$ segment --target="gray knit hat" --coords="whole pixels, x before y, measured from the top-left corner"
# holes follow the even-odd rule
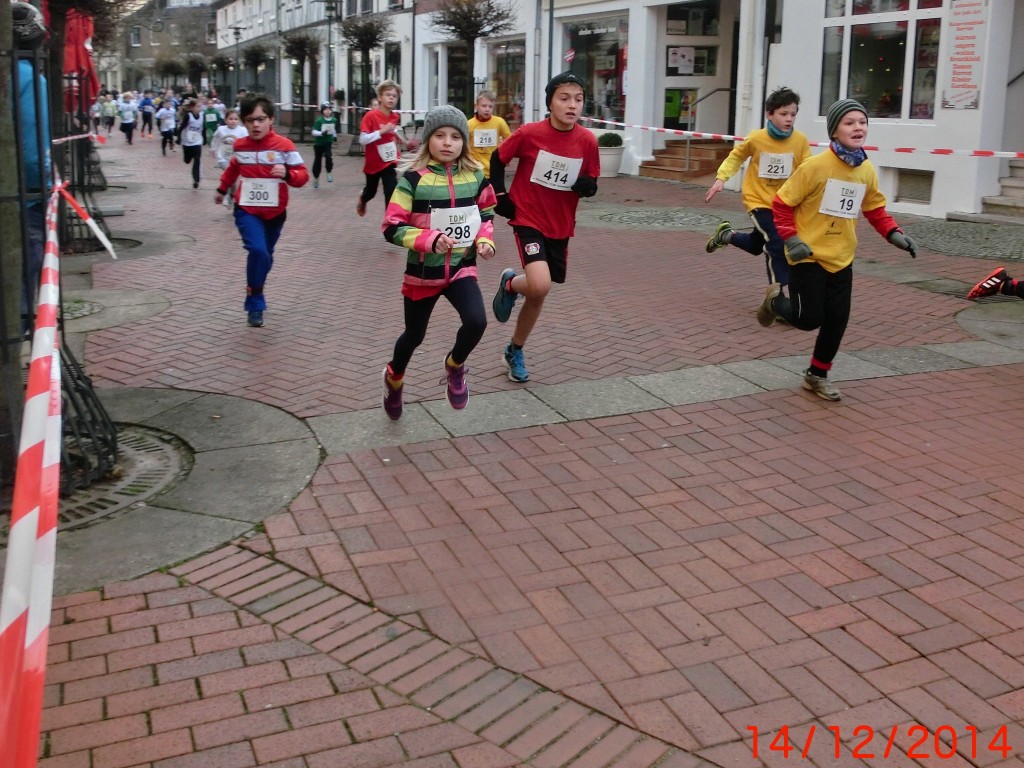
[[[469,145],[469,130],[467,118],[461,110],[451,105],[442,105],[430,109],[425,115],[423,124],[424,132],[424,138],[429,139],[440,127],[453,127],[461,133],[465,145]]]
[[[827,131],[830,140],[833,136],[843,116],[853,111],[862,111],[867,117],[867,109],[859,102],[852,99],[842,99],[833,103],[828,110],[826,119]]]

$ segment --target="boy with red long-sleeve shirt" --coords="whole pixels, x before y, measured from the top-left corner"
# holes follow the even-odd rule
[[[274,104],[264,96],[242,102],[240,110],[242,121],[248,131],[248,137],[237,139],[230,163],[221,176],[215,198],[217,205],[222,204],[228,189],[240,179],[234,193],[236,206],[234,212],[235,221],[247,253],[247,286],[244,306],[249,326],[261,328],[266,304],[263,292],[265,281],[273,265],[273,254],[287,215],[288,187],[302,187],[308,182],[309,174],[292,141],[273,132]]]
[[[396,166],[400,157],[399,143],[405,144],[404,139],[398,132],[400,115],[394,111],[401,93],[398,83],[386,79],[378,85],[377,91],[379,106],[368,111],[361,120],[359,141],[364,147],[364,174],[366,183],[357,203],[356,213],[362,218],[366,213],[366,204],[376,196],[378,184],[383,185],[386,208],[397,184]]]

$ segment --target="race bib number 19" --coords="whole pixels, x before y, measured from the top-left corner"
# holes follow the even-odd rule
[[[275,179],[271,180],[261,179],[243,178],[241,186],[240,205],[252,207],[277,207],[279,203],[279,181]]]
[[[559,156],[540,149],[531,177],[531,182],[556,190],[567,191],[576,183],[582,166],[583,158],[568,158]]]
[[[865,196],[866,184],[832,179],[828,179],[825,187],[819,212],[824,214],[841,218],[854,219],[858,217]]]

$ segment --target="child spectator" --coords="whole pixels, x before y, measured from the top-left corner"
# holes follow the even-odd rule
[[[766,126],[750,133],[743,142],[736,146],[718,169],[715,181],[706,194],[706,202],[710,202],[749,157],[749,163],[742,186],[743,204],[755,226],[752,232],[735,232],[729,221],[722,221],[705,246],[708,253],[731,244],[754,255],[764,253],[769,284],[778,282],[784,289],[789,283],[789,267],[785,257],[783,243],[777,232],[772,215],[772,202],[778,190],[800,164],[811,155],[807,136],[794,128],[801,98],[793,91],[784,87],[770,94],[765,102]]]
[[[249,327],[263,327],[265,306],[264,285],[273,264],[273,254],[285,222],[289,187],[303,187],[310,177],[293,142],[273,131],[274,104],[267,97],[259,96],[243,102],[240,113],[248,135],[235,141],[233,155],[219,182],[215,198],[216,204],[222,204],[228,191],[237,180],[241,179],[234,193],[235,201],[234,217],[243,245],[247,252],[245,309]]]
[[[489,178],[490,174],[490,157],[500,143],[512,134],[505,120],[499,116],[494,115],[495,99],[494,94],[489,91],[481,91],[476,98],[474,115],[469,120],[470,150],[474,158],[483,165],[485,176]]]
[[[312,168],[313,182],[313,187],[318,189],[322,163],[326,170],[328,183],[333,182],[333,167],[332,146],[337,140],[340,122],[333,110],[332,102],[326,101],[321,104],[321,113],[314,122],[311,132],[313,137],[314,160]]]
[[[518,295],[526,296],[512,337],[504,350],[503,357],[509,380],[525,383],[529,378],[522,349],[539,317],[545,299],[553,283],[565,283],[569,240],[574,233],[576,211],[580,197],[590,197],[596,193],[600,162],[596,139],[592,132],[576,125],[584,108],[585,84],[576,74],[565,72],[553,77],[544,89],[550,116],[545,120],[525,125],[515,131],[491,156],[491,182],[497,196],[496,212],[510,219],[525,273],[517,274],[512,268],[502,271],[492,305],[495,316],[500,322],[508,321]],[[519,158],[511,189],[506,193],[505,167],[515,158]]]
[[[483,299],[477,280],[476,256],[489,260],[494,255],[493,210],[496,199],[479,163],[470,154],[468,125],[464,113],[447,105],[431,109],[424,117],[424,140],[411,161],[403,164],[402,175],[386,211],[382,227],[386,240],[408,248],[403,286],[405,329],[395,344],[393,356],[383,371],[383,408],[393,421],[401,417],[404,376],[415,349],[423,342],[432,311],[441,295],[458,311],[462,324],[444,363],[447,399],[454,409],[464,409],[469,399],[465,362],[482,337],[487,323]]]
[[[868,221],[889,242],[916,257],[916,243],[904,233],[885,209],[886,199],[878,188],[878,176],[864,149],[868,131],[868,119],[865,108],[853,99],[836,101],[827,111],[827,128],[831,143],[829,149],[804,161],[779,190],[773,202],[774,222],[783,241],[790,270],[790,298],[782,296],[779,283],[770,284],[757,314],[760,324],[767,327],[779,316],[800,330],[819,330],[809,367],[803,374],[803,388],[830,402],[841,400],[840,391],[827,379],[850,317],[853,275],[852,267],[857,243],[856,222],[860,210]]]

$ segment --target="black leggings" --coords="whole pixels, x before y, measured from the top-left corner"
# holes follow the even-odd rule
[[[450,353],[453,363],[463,364],[483,336],[487,323],[487,317],[481,292],[476,278],[469,277],[455,280],[440,294],[428,298],[416,300],[404,297],[405,330],[396,342],[391,367],[394,374],[403,375],[416,348],[423,342],[431,314],[439,298],[443,295],[459,314],[462,324],[457,333],[455,343]]]
[[[321,161],[329,175],[333,170],[332,146],[328,144],[323,146],[314,145],[314,159],[312,167],[312,175],[315,179],[320,177],[321,170]]]
[[[143,112],[142,115],[142,125],[140,133],[144,133],[148,130],[149,134],[152,135],[153,125],[153,113]]]
[[[203,144],[192,146],[183,146],[183,162],[187,163],[192,163],[192,177],[194,182],[197,183],[200,181],[200,165],[202,154]]]
[[[361,195],[361,200],[366,203],[373,199],[376,195],[379,181],[383,186],[385,199],[385,207],[389,202],[392,194],[397,185],[397,175],[395,166],[391,166],[375,174],[364,174],[366,179],[366,184]]]
[[[795,327],[802,330],[820,329],[815,343],[813,355],[814,361],[827,365],[832,363],[837,353],[849,320],[851,309],[853,272],[850,266],[834,273],[828,271],[815,261],[799,263],[790,267],[790,299],[780,295],[774,300],[772,305],[778,315]]]
[[[162,152],[165,154],[168,147],[173,149],[175,138],[173,129],[169,130],[162,130],[161,133],[162,138],[161,143]]]

